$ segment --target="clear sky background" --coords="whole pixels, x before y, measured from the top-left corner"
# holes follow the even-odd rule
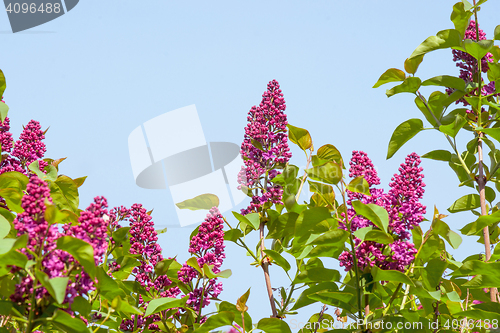
[[[207,141],[242,142],[248,109],[259,102],[269,80],[279,80],[285,97],[289,123],[310,130],[316,148],[328,143],[334,144],[348,161],[352,150],[363,150],[372,158],[385,189],[407,154],[414,151],[421,155],[435,149],[449,149],[444,137],[431,131],[423,131],[389,160],[385,159],[389,140],[395,127],[407,119],[421,117],[410,94],[397,95],[388,99],[385,94],[386,87],[371,88],[385,70],[392,67],[403,68],[403,62],[424,39],[442,29],[454,28],[449,18],[454,1],[365,1],[176,1],[86,0],[81,2],[72,11],[53,21],[24,32],[12,34],[6,12],[0,12],[0,67],[5,73],[8,85],[4,98],[10,108],[11,127],[15,139],[30,119],[39,120],[44,128],[51,126],[46,136],[47,158],[68,157],[60,166],[60,172],[75,178],[86,175],[88,179],[80,191],[80,208],[86,208],[95,195],[104,195],[111,206],[141,203],[149,209],[154,208],[153,217],[158,227],[179,224],[169,190],[145,190],[135,185],[128,155],[127,139],[131,131],[148,120],[169,111],[192,104],[196,105]],[[250,313],[256,320],[269,315],[262,271],[248,265],[251,261],[240,248],[228,243],[224,268],[231,268],[234,276],[224,281],[225,289],[220,298],[233,302],[251,286]],[[443,212],[460,196],[471,192],[471,188],[458,188],[458,180],[446,163],[423,160],[426,186],[424,199],[430,219],[434,204]],[[422,79],[444,74],[458,75],[450,50],[427,54],[417,73]],[[179,261],[188,259],[188,237],[194,227],[170,229],[159,238],[166,257],[178,255]],[[500,23],[494,16],[500,9],[498,0],[489,0],[479,16],[480,27],[491,37],[495,26]],[[485,250],[472,236],[454,254],[459,259]],[[444,219],[455,231],[475,219],[471,213],[459,213]],[[287,280],[276,267],[271,267],[273,287],[288,286]],[[292,146],[292,163],[305,167],[304,154]],[[300,313],[297,319],[304,322],[321,307],[317,304]],[[459,146],[463,148],[470,137],[458,137]],[[231,212],[226,212],[229,221],[234,221]],[[434,90],[421,89],[426,96]]]

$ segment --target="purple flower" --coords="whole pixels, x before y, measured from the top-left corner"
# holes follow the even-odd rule
[[[224,232],[223,230],[224,220],[217,207],[213,207],[200,226],[197,234],[193,236],[190,243],[189,252],[197,257],[198,266],[202,267],[206,264],[212,267],[212,271],[216,274],[220,272],[220,268],[225,257],[224,250]],[[199,311],[203,292],[203,307],[210,305],[210,299],[218,297],[222,290],[222,283],[217,283],[217,279],[210,279],[205,287],[192,288],[191,282],[195,279],[199,277],[199,273],[193,268],[185,264],[178,273],[179,280],[188,285],[192,290],[188,293],[189,298],[186,304]]]
[[[14,171],[20,172],[26,175],[32,174],[27,167],[34,161],[39,160],[40,171],[44,172],[44,167],[49,164],[41,159],[46,151],[45,145],[42,141],[45,137],[41,129],[40,124],[36,121],[32,120],[24,127],[19,139],[13,144],[12,134],[9,132],[10,128],[10,122],[7,116],[3,122],[0,121],[0,144],[3,155],[0,164],[0,174],[7,172]],[[0,197],[0,206],[8,209],[5,204],[4,199]]]
[[[15,142],[14,147],[12,151],[12,156],[17,157],[23,167],[26,167],[33,162],[44,157],[46,150],[45,144],[41,141],[45,138],[39,122],[32,119],[24,128],[20,136],[19,140]]]
[[[472,56],[465,52],[457,50],[452,50],[453,59],[456,63],[456,66],[460,68],[460,73],[459,77],[463,79],[467,83],[474,81],[474,77],[477,72],[478,68],[477,60]],[[473,40],[473,41],[486,39],[486,34],[478,26],[479,38],[477,38],[476,29],[476,22],[472,19],[465,31],[464,40],[469,39]],[[481,70],[484,74],[489,70],[489,63],[494,62],[493,55],[488,52],[481,60]],[[488,95],[495,92],[495,82],[493,81],[486,84],[482,85],[481,92],[482,95]],[[465,106],[470,104],[463,98],[459,99],[455,104],[461,103]],[[446,91],[450,94],[454,91],[449,88]],[[472,94],[477,95],[477,89]],[[473,113],[469,109],[468,113]]]
[[[107,234],[108,221],[107,216],[107,200],[103,197],[95,197],[94,200],[85,211],[82,211],[78,220],[79,223],[74,225],[67,224],[63,225],[64,235],[71,236],[87,242],[93,247],[95,264],[98,265],[103,262],[104,255],[106,251],[108,243]],[[71,304],[76,296],[81,295],[85,295],[89,292],[95,290],[94,282],[87,273],[83,272],[75,275],[75,280],[68,283],[66,299],[65,301]],[[74,262],[74,259],[63,251],[56,250],[61,258],[68,263]]]
[[[26,189],[26,194],[22,197],[21,206],[25,211],[17,215],[13,222],[18,237],[27,234],[28,238],[27,246],[19,251],[27,255],[28,259],[35,259],[31,253],[35,253],[43,262],[44,271],[50,278],[62,276],[63,272],[64,264],[57,255],[52,252],[56,246],[55,240],[60,236],[56,225],[51,225],[45,220],[44,215],[46,209],[45,202],[51,204],[50,191],[46,183],[34,175],[32,175]],[[33,281],[29,274],[22,277],[20,283],[16,285],[16,291],[11,297],[12,301],[17,302],[28,301],[34,291],[33,286]],[[48,296],[47,290],[43,287],[39,287],[36,292],[36,298],[39,299]],[[13,268],[13,271],[19,271],[19,268]]]
[[[281,204],[282,192],[277,190],[270,180],[278,174],[274,170],[277,166],[286,164],[289,160],[291,156],[288,145],[288,137],[286,133],[287,117],[284,112],[286,107],[282,92],[277,81],[273,80],[268,84],[266,92],[263,94],[261,103],[257,106],[253,106],[249,112],[247,119],[248,123],[245,129],[244,139],[240,151],[244,161],[244,166],[238,177],[238,183],[255,191],[254,197],[250,206],[246,209],[242,210],[242,214],[246,214],[257,211],[265,201],[277,204]],[[267,187],[262,184],[263,177],[266,177],[266,173],[272,171],[272,174],[268,174]],[[266,195],[270,190],[273,195]]]
[[[133,269],[132,274],[135,275],[135,280],[141,284],[148,292],[152,289],[157,291],[159,297],[170,297],[175,298],[180,292],[179,287],[172,287],[172,281],[165,275],[157,276],[154,270],[155,266],[163,259],[161,246],[157,243],[158,239],[158,235],[154,228],[154,223],[144,207],[140,204],[133,204],[130,210],[124,207],[114,208],[110,214],[110,225],[116,228],[120,228],[119,221],[128,219],[130,224],[130,242],[131,246],[130,253],[138,256],[140,265]],[[134,315],[131,320],[123,320],[120,326],[122,330],[132,331],[134,327]],[[138,315],[138,327],[141,328],[145,323],[146,319],[151,318],[155,321],[160,319],[158,315],[153,315],[145,318]],[[148,302],[144,301],[139,295],[139,306],[147,306]],[[148,326],[148,330],[160,330],[156,325],[152,324]],[[111,268],[116,269],[116,267]]]
[[[371,186],[381,184],[371,161],[364,152],[354,151],[350,164],[350,177],[364,176],[370,187],[371,196],[347,191],[349,208],[347,213],[350,221],[350,233],[365,227],[374,226],[372,222],[357,214],[352,205],[352,200],[358,200],[365,204],[376,204],[387,210],[389,217],[388,231],[395,240],[393,243],[386,245],[371,241],[362,242],[359,238],[354,237],[355,248],[358,265],[362,270],[368,267],[376,266],[380,268],[403,271],[411,264],[417,251],[410,241],[410,230],[423,221],[423,214],[425,214],[425,207],[418,201],[422,198],[424,191],[422,169],[419,165],[421,160],[415,152],[407,156],[404,163],[399,167],[399,174],[395,174],[391,180],[389,193],[385,194],[382,189],[376,189]],[[339,256],[340,265],[347,270],[351,269],[353,265],[352,252],[346,251]],[[342,229],[347,230],[345,223],[339,223]],[[344,219],[346,214],[341,214]]]

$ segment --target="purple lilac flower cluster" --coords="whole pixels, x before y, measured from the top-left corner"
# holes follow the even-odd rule
[[[53,251],[56,246],[56,241],[59,236],[57,226],[51,225],[45,220],[44,215],[46,208],[45,202],[51,204],[50,191],[46,183],[33,174],[27,185],[26,193],[22,199],[21,206],[25,211],[17,215],[13,222],[14,226],[17,231],[17,238],[27,233],[28,237],[28,242],[26,248],[19,250],[23,253],[30,259],[35,259],[31,253],[35,253],[39,257],[44,257],[42,264],[44,271],[50,278],[62,276],[64,267],[64,263]],[[15,294],[11,295],[11,300],[15,302],[24,302],[29,300],[34,291],[33,280],[31,276],[26,274],[16,286]],[[44,288],[37,288],[36,293],[36,299],[48,297],[48,291]],[[13,268],[13,271],[19,271],[19,268]]]
[[[157,264],[164,259],[161,253],[162,251],[161,246],[157,243],[158,239],[158,235],[154,228],[154,223],[144,207],[140,204],[134,204],[129,210],[124,207],[116,208],[110,213],[110,217],[111,224],[119,228],[116,221],[126,219],[130,221],[130,242],[131,246],[130,253],[139,256],[140,265],[134,268],[132,272],[135,276],[135,280],[144,287],[146,291],[150,291],[152,288],[158,291],[159,297],[170,297],[175,298],[180,292],[179,287],[171,287],[172,282],[166,275],[156,276],[154,269]],[[131,320],[124,320],[119,327],[123,330],[133,331],[135,315],[134,315]],[[141,316],[137,316],[137,327],[142,327],[147,319],[152,318],[154,322],[156,318],[159,319],[159,315],[155,315],[145,318]],[[147,302],[139,295],[139,307],[147,306]],[[160,330],[156,324],[149,324],[148,329],[152,331]]]
[[[9,131],[10,129],[10,121],[7,116],[4,121],[0,123],[0,140],[2,153],[7,153],[6,157],[1,160],[0,167],[0,174],[11,171],[17,171],[27,175],[29,174],[28,167],[34,161],[39,160],[40,171],[43,171],[43,169],[48,163],[42,160],[46,150],[45,144],[41,141],[46,138],[38,121],[32,120],[24,127],[19,139],[13,144],[12,135]]]
[[[63,236],[70,236],[84,240],[93,246],[96,264],[100,263],[104,254],[106,241],[106,231],[107,225],[103,217],[107,213],[105,208],[107,207],[106,199],[99,197],[95,198],[95,202],[82,212],[77,224],[73,226],[64,225],[62,234],[58,229],[56,224],[50,224],[45,219],[46,204],[52,204],[48,184],[35,175],[31,175],[21,205],[25,211],[17,215],[13,222],[18,237],[28,234],[28,242],[26,247],[20,250],[30,259],[34,259],[32,252],[42,259],[41,269],[50,278],[68,276],[71,270],[77,268],[78,264],[71,255],[64,251],[56,249],[57,239]],[[24,302],[29,300],[36,287],[36,299],[49,298],[48,291],[41,286],[33,286],[33,280],[29,274],[22,274],[20,281],[16,286],[15,294],[11,295],[11,300],[15,302]],[[74,280],[69,281],[64,302],[70,306],[76,296],[86,294],[90,291],[95,289],[93,280],[86,273],[82,272],[75,275]],[[13,268],[13,272],[19,272],[20,268]]]
[[[456,66],[460,68],[460,73],[459,77],[463,79],[466,82],[471,82],[474,80],[474,76],[477,72],[478,68],[477,60],[472,56],[465,52],[457,50],[452,50],[453,59],[456,63]],[[476,41],[477,40],[486,40],[486,34],[478,26],[479,38],[477,38],[476,27],[476,22],[472,19],[465,31],[464,40],[469,39]],[[481,60],[481,71],[485,74],[489,68],[489,63],[494,62],[492,53],[487,53]],[[492,81],[487,84],[482,86],[481,91],[481,95],[488,95],[495,92],[495,82]],[[462,103],[466,106],[470,104],[466,100],[462,98],[455,103]],[[452,89],[447,89],[448,94],[452,94]],[[469,111],[470,114],[473,111]]]
[[[63,225],[64,235],[71,236],[83,240],[92,245],[94,252],[94,256],[95,264],[98,265],[102,263],[107,247],[107,229],[109,221],[107,207],[108,207],[107,200],[103,197],[95,197],[93,201],[86,210],[82,212],[78,220],[79,224],[71,225],[67,224]],[[80,274],[76,274],[75,281],[69,283],[67,290],[66,301],[71,304],[75,296],[86,294],[91,291],[95,290],[94,281],[84,271]],[[73,258],[61,250],[60,256],[68,263],[74,262]]]
[[[199,228],[197,234],[193,236],[190,243],[189,252],[197,257],[198,266],[202,267],[206,264],[211,266],[214,273],[218,273],[225,257],[224,250],[224,233],[223,229],[224,221],[222,216],[217,207],[213,207],[209,212]],[[198,311],[200,307],[202,297],[203,303],[202,308],[210,304],[210,299],[216,299],[222,291],[222,283],[217,283],[217,279],[210,279],[205,287],[193,288],[191,283],[195,278],[199,277],[199,273],[192,267],[185,264],[178,273],[179,280],[191,287],[192,291],[188,294],[189,298],[186,304]]]
[[[389,269],[403,271],[412,262],[417,251],[409,240],[411,235],[409,231],[423,221],[426,208],[419,201],[423,196],[425,184],[423,182],[422,168],[419,167],[420,159],[416,153],[409,154],[399,169],[399,174],[395,174],[391,180],[389,193],[384,193],[382,189],[372,188],[373,185],[379,185],[380,181],[376,171],[366,153],[359,151],[354,151],[350,164],[350,177],[356,177],[363,176],[370,186],[370,196],[359,193],[347,191],[349,208],[348,215],[352,232],[365,227],[374,226],[372,222],[357,214],[352,205],[353,200],[358,200],[365,204],[376,204],[387,210],[389,217],[389,225],[388,230],[395,240],[393,243],[386,245],[370,241],[363,242],[354,236],[359,269],[376,266],[383,269]],[[346,251],[339,256],[340,265],[345,267],[346,271],[352,269],[353,261],[352,252]],[[346,224],[341,223],[340,227],[347,230]]]
[[[286,132],[287,118],[285,113],[286,105],[278,81],[274,80],[268,83],[266,92],[263,94],[261,104],[252,107],[247,118],[248,122],[240,152],[244,161],[244,165],[238,177],[238,182],[250,190],[255,190],[250,206],[242,211],[243,215],[257,211],[264,203],[269,202],[282,205],[282,187],[272,183],[272,179],[279,173],[274,168],[278,165],[283,165],[287,163],[291,156],[288,145],[288,137]],[[263,177],[268,177],[266,185],[261,184]]]

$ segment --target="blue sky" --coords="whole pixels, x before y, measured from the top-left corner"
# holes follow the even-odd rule
[[[75,178],[87,175],[87,180],[80,193],[81,208],[85,208],[97,194],[106,196],[111,206],[141,203],[149,209],[154,208],[153,218],[158,226],[178,224],[169,190],[146,190],[135,186],[128,153],[127,138],[131,131],[148,120],[169,111],[192,104],[196,105],[207,141],[241,142],[248,110],[259,102],[268,82],[273,79],[279,80],[286,101],[289,123],[310,130],[316,148],[328,142],[338,147],[346,160],[353,150],[363,150],[372,158],[385,188],[407,154],[414,151],[422,155],[430,150],[448,148],[445,138],[428,130],[421,133],[389,160],[384,159],[392,132],[402,121],[421,116],[408,93],[386,98],[385,88],[371,89],[381,73],[392,67],[402,68],[403,62],[424,39],[440,30],[454,27],[449,18],[454,1],[311,1],[141,1],[119,0],[85,0],[64,16],[28,31],[12,34],[6,13],[0,12],[0,37],[2,41],[0,67],[5,73],[8,85],[4,97],[10,108],[12,131],[16,139],[25,123],[34,118],[50,129],[47,135],[47,158],[68,157],[60,166],[60,172]],[[225,268],[233,269],[233,277],[226,281],[222,298],[233,302],[251,286],[250,312],[255,319],[268,316],[262,272],[248,265],[252,261],[238,248],[228,244]],[[456,177],[445,163],[423,160],[426,188],[424,200],[430,214],[434,205],[444,212],[459,196],[470,193],[470,188],[459,188]],[[449,51],[439,51],[427,55],[417,74],[423,78],[446,74],[458,74]],[[192,227],[171,229],[159,238],[166,257],[178,255],[179,260],[187,259],[188,238]],[[492,1],[485,4],[478,21],[489,37],[498,23],[493,13],[498,12],[498,2]],[[445,219],[455,231],[474,219],[471,213],[460,213]],[[459,258],[485,250],[471,238],[454,254]],[[272,267],[273,287],[287,286],[287,279]],[[302,153],[293,146],[293,163],[304,168],[305,161]],[[315,305],[297,317],[304,321],[321,307]],[[470,138],[458,137],[459,145],[463,147]],[[423,89],[424,96],[433,91]]]

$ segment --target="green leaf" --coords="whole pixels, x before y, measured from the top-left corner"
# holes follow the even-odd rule
[[[346,241],[349,235],[346,230],[338,229],[333,229],[335,230],[330,230],[324,233],[318,237],[308,244],[309,245],[316,245],[320,246],[323,245],[327,245],[331,246],[334,245],[340,248],[344,248],[344,244]]]
[[[98,281],[97,288],[102,296],[109,301],[112,301],[115,297],[119,295],[123,298],[127,297],[125,293],[121,288],[117,281],[108,275],[104,270],[102,266],[97,268],[96,276]]]
[[[217,274],[213,272],[212,267],[213,269],[213,265],[207,265],[206,262],[203,266],[203,270],[204,276],[205,276],[210,279],[214,279],[219,277],[224,278],[229,278],[232,274],[231,270],[229,269],[224,270],[218,273]]]
[[[328,291],[321,291],[314,294],[309,295],[309,298],[315,300],[320,301],[325,304],[333,306],[337,306],[337,302],[333,301],[333,302],[329,299],[338,300],[348,304],[352,299],[354,295],[350,293],[335,291],[334,292]]]
[[[0,100],[3,96],[3,94],[6,88],[6,81],[5,76],[2,70],[0,70]],[[2,119],[2,123],[4,120],[5,119]]]
[[[340,278],[340,274],[337,270],[324,268],[325,267],[316,267],[308,269],[302,272],[294,279],[293,283],[296,284],[300,283],[323,282],[327,282],[338,281]]]
[[[247,225],[251,226],[254,230],[258,230],[260,227],[260,217],[258,213],[251,213],[244,216],[238,213],[233,211],[233,215],[234,215],[238,221],[245,223]]]
[[[287,127],[289,131],[289,139],[294,143],[298,145],[301,149],[305,151],[311,147],[312,145],[312,139],[309,132],[305,129],[293,126],[287,123]]]
[[[250,287],[243,295],[238,298],[236,305],[236,309],[240,312],[245,312],[248,310],[248,306],[246,306],[246,303],[249,297],[250,293]]]
[[[45,181],[55,181],[57,177],[57,170],[54,166],[50,164],[43,169],[47,172],[45,173],[41,171],[40,172],[39,161],[37,160],[33,162],[28,166],[28,169],[34,173],[41,179]]]
[[[383,231],[379,230],[371,230],[366,233],[366,234],[364,238],[364,241],[373,241],[382,244],[389,244],[394,242],[394,240],[392,236]]]
[[[469,20],[472,14],[473,13],[467,10],[465,10],[464,3],[462,2],[457,2],[453,7],[453,11],[450,18],[453,23],[454,23],[455,29],[456,30],[463,36],[465,35],[465,31],[467,27],[469,24]]]
[[[439,130],[443,133],[455,138],[459,131],[467,122],[467,121],[464,117],[459,114],[457,114],[454,122],[448,125],[443,125],[439,126]],[[451,157],[451,152],[450,154],[450,159]]]
[[[54,315],[51,320],[52,323],[64,332],[71,333],[89,333],[87,326],[83,321],[77,318],[74,318],[69,314],[61,309],[58,309]]]
[[[330,144],[325,144],[318,149],[316,156],[320,159],[324,161],[335,162],[341,166],[343,166],[343,160],[340,151],[334,146]],[[324,163],[319,163],[322,164]]]
[[[345,248],[344,246],[340,247],[339,245],[329,246],[331,245],[321,245],[317,246],[312,249],[310,249],[311,245],[308,245],[304,250],[304,252],[300,255],[305,257],[306,258],[315,258],[322,257],[331,258],[335,258],[343,252]]]
[[[369,186],[370,186],[363,176],[360,176],[355,178],[348,184],[347,189],[348,190],[352,192],[359,193],[369,196],[371,196]]]
[[[209,210],[214,207],[219,207],[219,199],[216,195],[207,193],[208,194],[203,194],[191,199],[188,199],[179,203],[176,203],[176,205],[179,209],[200,210]]]
[[[224,240],[227,241],[236,242],[239,238],[243,236],[243,234],[241,230],[237,229],[232,229],[224,232]]]
[[[340,165],[335,162],[327,162],[327,163],[305,170],[309,177],[314,180],[323,182],[334,185],[338,183],[342,177],[342,169]]]
[[[375,204],[365,204],[359,201],[353,201],[352,205],[357,215],[361,215],[369,220],[381,230],[387,232],[389,221],[388,214],[386,210],[382,207]]]
[[[387,70],[387,71],[383,73],[373,87],[374,88],[376,88],[382,85],[387,83],[392,82],[404,81],[406,77],[405,73],[401,70],[394,68],[392,68]]]
[[[55,299],[57,303],[62,304],[65,298],[66,294],[66,289],[69,279],[68,277],[58,277],[50,279],[46,273],[36,270],[35,275],[37,279],[42,285],[42,286],[46,288],[50,295]]]
[[[492,81],[496,81],[500,79],[500,64],[496,63],[490,63],[488,64],[489,70],[488,68],[487,74],[488,80]]]
[[[496,45],[495,45],[490,52],[491,52],[493,56],[494,62],[499,62],[500,60],[500,47]]]
[[[251,142],[253,146],[262,151],[264,150],[264,149],[261,142],[257,140],[253,139],[251,139]]]
[[[458,30],[452,29],[448,29],[440,31],[434,36],[429,37],[416,48],[410,57],[410,59],[423,55],[427,53],[435,50],[453,47],[461,46],[462,42],[462,36]]]
[[[20,192],[26,189],[26,187],[29,181],[29,178],[25,175],[19,172],[13,171],[9,171],[11,172],[6,172],[0,175],[0,188],[14,188],[20,190]]]
[[[78,186],[74,180],[64,175],[60,175],[54,182],[50,183],[51,196],[53,200],[55,205],[61,210],[68,210],[74,213],[78,213],[79,199]]]
[[[22,197],[22,193],[19,189],[13,188],[1,188],[0,191],[0,196],[4,198],[9,209],[17,213],[22,213],[24,210],[21,205]]]
[[[430,97],[428,102],[422,96],[418,96],[414,99],[416,105],[428,121],[433,127],[437,127],[436,119],[441,119],[441,113],[443,108],[442,104],[437,107],[437,103],[431,104],[431,99],[439,99],[440,95],[432,93]],[[426,103],[430,110],[429,112],[425,104]]]
[[[392,88],[387,90],[386,93],[387,97],[390,97],[397,94],[402,93],[416,93],[416,91],[420,88],[421,84],[421,82],[420,78],[416,77],[409,77],[405,79],[403,83]]]
[[[312,304],[316,302],[315,300],[309,298],[309,295],[314,294],[320,291],[334,292],[338,290],[338,286],[333,282],[324,282],[313,285],[303,291],[291,310],[293,311],[306,306]]]
[[[231,325],[235,318],[235,314],[232,312],[224,311],[218,313],[214,315],[209,316],[205,323],[198,328],[192,333],[205,333],[217,328],[225,326]]]
[[[186,302],[189,298],[189,296],[185,296],[185,297],[181,299],[166,297],[151,300],[148,305],[144,315],[146,317],[159,312],[162,311],[173,308],[182,307],[186,304]]]
[[[479,60],[483,58],[492,48],[494,44],[493,40],[482,40],[478,41],[478,42],[470,39],[466,39],[465,41],[464,39],[464,47],[466,52],[472,56],[477,60]]]
[[[424,55],[422,55],[409,59],[411,58],[407,58],[404,63],[404,66],[406,71],[411,74],[415,74],[418,68],[424,57]]]
[[[2,215],[0,215],[0,239],[2,239],[6,237],[10,232],[11,228],[11,225],[9,221]]]
[[[414,286],[414,284],[410,278],[403,273],[399,271],[393,270],[384,270],[377,268],[379,267],[374,266],[372,269],[373,280],[376,281],[384,281],[397,282],[407,284],[413,286]]]
[[[448,209],[449,213],[454,213],[458,212],[471,210],[480,207],[480,199],[479,195],[475,194],[470,194],[468,195],[462,196],[462,197],[454,202]]]
[[[167,272],[172,263],[176,261],[176,259],[174,258],[170,258],[168,259],[164,259],[156,264],[155,269],[155,274],[159,276],[161,275],[165,275]]]
[[[88,300],[81,296],[76,296],[78,297],[75,297],[71,306],[72,311],[77,311],[79,314],[85,317],[89,315],[92,309],[91,305]]]
[[[0,119],[3,123],[8,114],[9,108],[7,105],[7,104],[0,102]]]
[[[332,186],[330,185],[325,184],[316,182],[313,182],[308,180],[309,185],[309,189],[312,193],[316,193],[329,205],[333,206],[335,202],[335,193]]]
[[[403,145],[421,131],[423,130],[423,124],[421,120],[416,118],[405,121],[397,127],[393,133],[389,143],[388,151],[387,155],[387,159],[391,158]]]
[[[435,160],[442,161],[450,162],[451,160],[451,156],[452,156],[451,152],[450,152],[446,150],[434,150],[423,155],[422,158],[426,158]]]
[[[462,238],[457,233],[450,229],[448,225],[444,222],[438,219],[437,219],[433,221],[432,226],[433,230],[439,234],[442,237],[455,249],[459,247],[462,242]]]
[[[71,236],[65,236],[57,239],[57,249],[64,250],[70,254],[83,266],[84,270],[90,277],[94,278],[96,274],[96,270],[94,256],[94,252],[92,246],[88,243],[82,240],[75,238]]]
[[[500,322],[500,313],[488,312],[489,311],[480,310],[472,309],[474,310],[470,310],[459,312],[455,314],[456,316],[465,317],[468,319],[483,320],[487,320],[491,322],[491,321],[496,320],[497,323]],[[494,332],[492,329],[490,332]]]
[[[494,30],[494,39],[496,40],[500,40],[500,25],[497,25]]]
[[[444,75],[440,76],[437,76],[426,80],[422,82],[421,86],[439,86],[451,88],[462,91],[466,91],[465,90],[466,85],[464,80],[460,78],[452,76]]]
[[[269,257],[273,259],[273,260],[278,266],[282,267],[285,271],[289,271],[291,268],[291,267],[287,260],[279,253],[273,250],[267,249],[263,251],[269,256]]]
[[[111,307],[114,309],[125,313],[142,315],[143,314],[141,310],[130,304],[125,300],[123,300],[120,296],[116,296],[111,303]]]
[[[480,216],[477,220],[464,226],[461,230],[462,233],[466,235],[478,235],[482,234],[482,231],[485,227],[494,225],[496,223],[500,222],[500,210],[499,210],[492,214]]]
[[[191,267],[192,267],[202,275],[204,274],[202,269],[199,265],[196,257],[192,257],[186,261],[186,264]]]
[[[485,275],[497,275],[500,280],[500,276],[496,273],[500,271],[500,262],[485,262],[478,260],[469,260],[464,262],[462,266],[457,270],[452,273],[452,276],[462,276]]]
[[[129,229],[130,231],[131,227],[122,227],[113,232],[112,237],[113,237],[113,241],[117,243],[117,244],[121,244],[126,239],[129,234]]]
[[[74,181],[77,185],[78,187],[82,186],[85,181],[87,177],[88,176],[83,176],[85,177],[81,177],[74,179]]]
[[[496,140],[496,141],[500,142],[500,128],[484,128],[480,131],[485,133]]]
[[[365,237],[368,232],[372,230],[373,230],[373,226],[367,226],[369,227],[364,227],[357,230],[352,234],[357,238],[358,238],[363,241],[365,240]]]
[[[442,278],[442,275],[447,267],[447,262],[442,260],[439,258],[434,258],[428,262],[426,266],[422,271],[423,284],[427,290],[437,290],[439,285]]]
[[[284,321],[277,318],[264,318],[259,321],[257,325],[257,329],[259,329],[265,332],[270,333],[291,333],[291,331],[287,323]]]
[[[243,322],[242,318],[241,313],[242,312],[238,311],[237,306],[233,304],[226,301],[222,301],[219,305],[218,310],[219,312],[223,312],[228,311],[234,313],[235,316],[234,321],[241,327],[243,326]],[[244,312],[244,323],[245,329],[248,333],[249,332],[253,329],[252,320],[248,312]]]
[[[327,219],[331,218],[331,213],[327,208],[323,207],[313,207],[313,208],[305,210],[300,214],[295,223],[295,237],[309,237],[310,231]]]

